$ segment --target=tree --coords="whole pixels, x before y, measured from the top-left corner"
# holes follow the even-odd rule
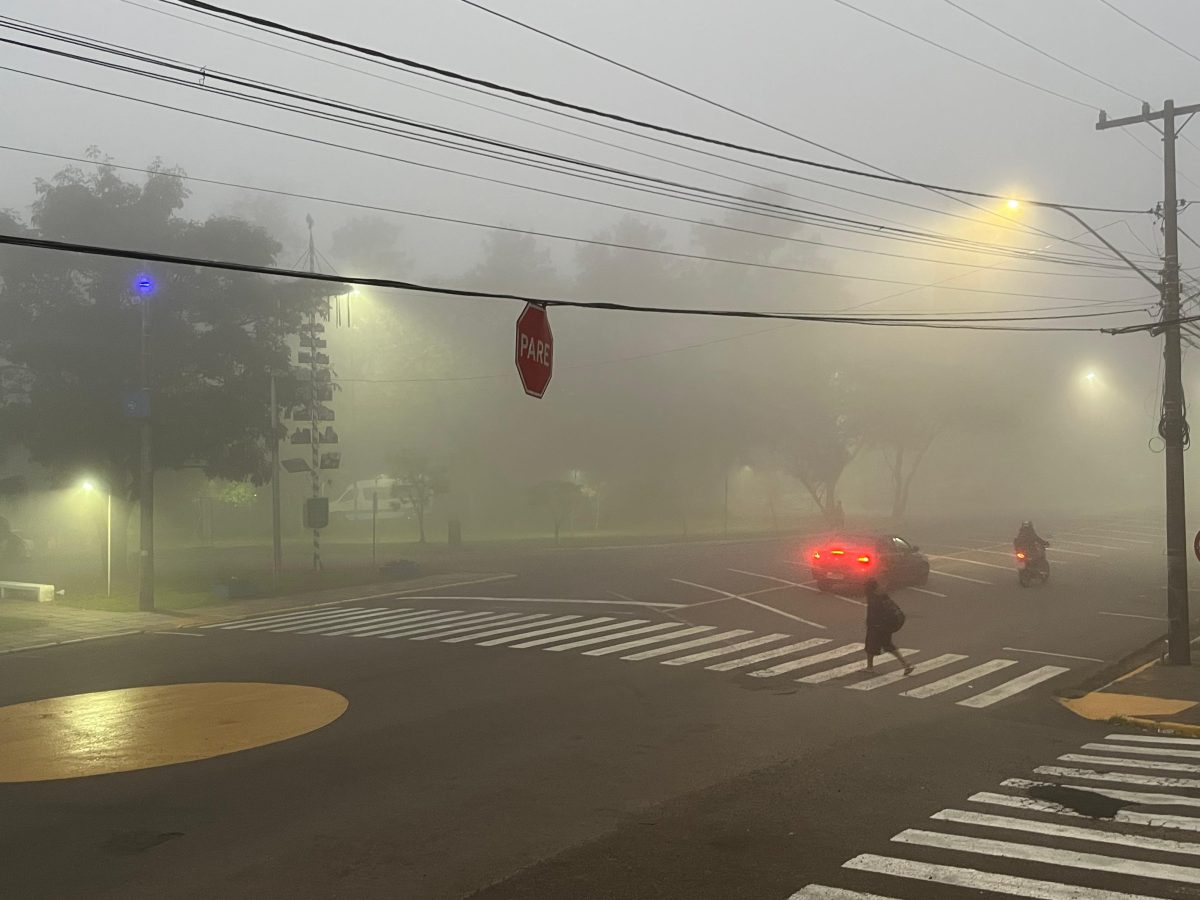
[[[842,522],[842,509],[837,494],[837,485],[845,471],[864,446],[860,426],[854,411],[855,389],[843,373],[835,372],[821,391],[807,402],[792,434],[790,452],[792,474],[803,484],[827,522],[840,526]]]
[[[561,527],[571,515],[576,505],[583,495],[581,487],[574,482],[561,480],[547,480],[530,487],[530,503],[536,508],[547,510],[552,517],[555,543],[559,543]]]
[[[128,261],[13,248],[0,253],[0,365],[7,373],[0,381],[0,441],[26,446],[31,458],[62,480],[87,471],[102,479],[126,514],[139,495],[138,423],[122,416],[122,397],[140,385],[141,303],[147,303],[155,467],[161,469],[201,468],[209,477],[261,483],[269,477],[268,375],[288,367],[287,335],[296,331],[301,310],[314,299],[314,287],[272,283],[260,277],[205,269],[143,265]],[[126,182],[92,150],[97,166],[92,175],[71,167],[35,184],[36,195],[28,225],[12,214],[0,218],[0,230],[54,239],[96,241],[101,234],[106,244],[266,264],[274,263],[280,245],[265,231],[238,219],[217,217],[195,222],[179,215],[188,194],[178,172],[154,163],[142,184]],[[141,296],[131,286],[142,272],[156,285],[151,296]],[[292,386],[284,378],[280,397],[285,403]],[[114,531],[118,549],[124,544],[125,528]]]
[[[394,459],[393,466],[395,473],[393,477],[392,499],[394,503],[411,508],[416,516],[419,530],[419,543],[426,543],[425,516],[435,497],[447,493],[450,488],[449,476],[444,467],[431,463],[426,456],[410,451],[401,451]]]

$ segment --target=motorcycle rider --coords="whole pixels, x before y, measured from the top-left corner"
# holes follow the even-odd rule
[[[1019,552],[1023,552],[1032,560],[1040,560],[1045,558],[1045,551],[1049,544],[1037,534],[1031,521],[1025,520],[1021,525],[1014,542],[1014,549]]]

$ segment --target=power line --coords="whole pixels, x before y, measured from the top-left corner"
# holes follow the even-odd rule
[[[1098,0],[1104,5],[1131,23],[1196,61],[1200,63],[1200,57],[1126,13],[1109,0]]]
[[[953,0],[942,0],[947,4],[995,31],[1048,59],[1094,82],[1119,93],[1136,102],[1141,102],[1145,99],[1139,97],[1046,51],[1010,32],[961,5]]]
[[[1138,310],[1120,310],[1035,316],[992,317],[968,316],[946,317],[935,321],[917,321],[901,318],[805,313],[785,313],[742,309],[648,306],[609,301],[580,301],[500,292],[436,286],[394,279],[337,275],[262,265],[46,239],[27,236],[0,234],[0,244],[27,248],[219,270],[290,278],[299,281],[313,281],[343,287],[353,285],[468,298],[518,301],[548,308],[557,307],[589,310],[700,317],[782,320],[787,321],[868,326],[963,330],[1098,332],[1097,327],[1029,324],[1037,322],[1087,319],[1130,314]],[[1129,331],[1140,330],[1140,326],[1126,326]]]
[[[812,167],[875,180],[972,197],[996,200],[1012,199],[993,193],[934,184],[835,165],[729,141],[582,105],[423,63],[314,32],[304,30],[265,18],[227,9],[199,0],[173,0],[176,4],[200,10],[210,14],[252,24],[276,32],[305,38],[350,53],[389,61],[415,70],[435,73],[452,79],[598,117],[717,146]],[[1027,200],[1028,205],[1050,208],[1069,208],[1082,211],[1136,214],[1147,211],[1033,200]]]

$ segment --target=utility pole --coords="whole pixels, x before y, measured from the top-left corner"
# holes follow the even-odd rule
[[[1167,566],[1168,659],[1172,665],[1190,665],[1190,650],[1184,462],[1186,428],[1181,364],[1180,305],[1175,147],[1177,134],[1176,116],[1187,115],[1184,125],[1200,110],[1200,104],[1176,108],[1172,100],[1166,100],[1161,110],[1153,111],[1144,103],[1141,115],[1110,120],[1103,111],[1095,128],[1102,130],[1136,124],[1162,122],[1164,177],[1163,221],[1165,244],[1165,255],[1160,286],[1162,301],[1161,323],[1165,341],[1163,405],[1160,433],[1165,445]]]
[[[282,566],[281,501],[279,438],[279,424],[276,376],[273,368],[270,377],[270,405],[269,418],[271,461],[271,489],[273,541],[273,575],[272,582],[273,592],[278,592]]]
[[[138,287],[141,297],[141,333],[140,378],[143,402],[147,407],[140,426],[140,477],[139,494],[140,516],[140,573],[139,610],[152,611],[155,606],[154,535],[154,469],[151,415],[153,403],[150,397],[150,333],[149,310],[153,285],[148,279],[139,278]],[[143,285],[149,285],[149,289],[143,289]]]

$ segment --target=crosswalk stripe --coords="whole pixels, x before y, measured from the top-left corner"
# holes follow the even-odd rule
[[[901,696],[923,699],[960,687],[988,674],[1016,664],[1017,660],[999,659],[994,659],[984,663],[942,679],[902,692]]]
[[[613,621],[613,617],[606,617],[591,618],[562,625],[557,625],[547,628],[542,628],[514,635],[507,635],[476,643],[477,646],[493,646],[566,631],[572,631],[577,628],[583,628],[593,625]]]
[[[439,630],[454,624],[482,623],[495,622],[497,618],[497,613],[462,613],[456,616],[447,617],[437,621],[426,621],[418,623],[403,623],[399,626],[387,627],[379,631],[370,632],[370,635],[384,639],[392,639]]]
[[[369,622],[377,622],[381,619],[390,617],[398,613],[408,615],[412,612],[408,610],[397,611],[389,608],[383,608],[339,617],[331,621],[326,621],[315,623],[302,623],[288,627],[268,629],[274,632],[312,633],[328,633],[328,629],[337,628],[343,625],[350,626],[357,624]]]
[[[769,659],[787,655],[831,642],[829,638],[813,638],[807,640],[764,651],[748,656],[705,667],[708,671],[729,671]]]
[[[1013,696],[1034,686],[1071,670],[1066,667],[1048,665],[1041,667],[972,697],[958,701],[958,705],[973,708],[983,708]]]
[[[1200,773],[1200,765],[1195,764],[1133,759],[1117,757],[1111,757],[1094,756],[1083,754],[1065,754],[1057,758],[1059,761],[1098,765],[1106,765],[1164,771],[1195,773]]]
[[[982,585],[992,585],[993,582],[938,570],[931,570],[932,573],[941,576]]]
[[[441,624],[451,622],[467,614],[461,610],[440,610],[423,617],[402,621],[401,626],[383,625],[373,625],[369,627],[360,629],[354,629],[353,637],[372,637],[393,627],[406,627],[413,625]]]
[[[1085,780],[1107,781],[1147,786],[1186,788],[1200,788],[1200,779],[1179,778],[1116,772],[1103,773],[1092,770],[1052,766],[1041,766],[1034,769],[1035,774],[1068,777]]]
[[[1099,854],[1087,853],[1033,845],[915,829],[907,829],[892,837],[893,842],[1034,862],[1047,863],[1059,866],[1128,875],[1141,878],[1153,878],[1191,884],[1200,884],[1200,868],[1163,863],[1139,861]]]
[[[411,640],[420,641],[438,639],[452,635],[477,632],[493,626],[498,622],[503,621],[509,624],[521,623],[521,627],[526,627],[546,617],[546,614],[526,614],[509,613],[499,616],[494,620],[484,623],[474,623],[460,627],[455,627],[448,630],[440,630],[416,636]]]
[[[791,635],[779,633],[773,633],[732,644],[684,656],[661,661],[662,665],[680,666],[740,651],[791,637]]]
[[[427,610],[415,613],[398,616],[394,624],[415,624],[419,622],[426,622],[444,618],[455,611],[440,610],[432,611]],[[360,636],[370,636],[378,628],[389,627],[394,623],[390,621],[386,623],[373,622],[355,627],[349,627],[330,632],[325,632],[327,636],[345,635]],[[335,623],[329,627],[338,628],[343,623]]]
[[[954,809],[946,809],[934,814],[931,818],[960,824],[1002,829],[1098,843],[1106,843],[1146,850],[1193,855],[1200,855],[1200,843],[1189,842],[1127,834],[1012,817],[977,813]]]
[[[326,607],[316,609],[294,610],[267,616],[258,616],[233,622],[222,622],[201,626],[206,629],[213,629],[234,630],[248,627],[252,625],[275,621],[328,613],[330,609]],[[357,607],[338,607],[338,611],[346,612],[361,609]]]
[[[613,635],[613,630],[624,634],[626,629],[632,629],[631,633],[637,633],[641,631],[637,626],[644,625],[650,620],[642,619],[628,619],[614,622],[566,635],[559,634],[523,642],[513,646],[520,649],[551,644],[563,646],[544,647],[548,650],[562,650],[620,639],[620,635]],[[581,638],[602,633],[604,636],[582,641],[574,642],[572,638]],[[656,623],[661,627],[677,624],[676,623]],[[572,641],[571,643],[562,643],[566,641]]]
[[[1171,806],[1175,805],[1200,807],[1200,797],[1192,797],[1180,795],[1142,792],[1134,792],[1078,785],[1069,785],[1072,790],[1089,792],[1115,799],[1143,805],[1164,806]],[[1059,787],[1053,783],[1014,778],[1003,781],[1001,786],[1022,788],[1041,787]]]
[[[529,627],[527,622],[516,625],[508,625],[486,631],[481,634],[474,634],[447,638],[442,642],[451,643],[473,641],[515,631],[521,631]],[[548,625],[580,619],[580,614],[571,614],[541,620],[537,625]]]
[[[864,670],[866,665],[866,660],[859,660],[852,663],[815,673],[796,679],[799,683],[818,684],[826,682]],[[918,655],[920,651],[901,647],[901,653],[910,656]],[[890,657],[883,660],[878,664],[899,663],[899,661]]]
[[[881,895],[848,890],[821,885],[809,885],[790,896],[787,900],[895,900]]]
[[[748,673],[751,677],[764,678],[773,677],[854,653],[863,651],[863,645],[859,643],[850,643],[821,653],[786,661],[765,669],[753,671]]]
[[[1139,743],[1166,744],[1191,746],[1200,748],[1200,738],[1172,737],[1153,735],[1113,734],[1108,734],[1105,739],[1111,741],[1121,741]]]
[[[694,626],[667,633],[662,633],[649,636],[611,646],[607,646],[585,651],[583,655],[594,656],[609,655],[649,644],[673,640],[677,638],[714,630],[715,626]]]
[[[270,620],[252,620],[248,622],[241,622],[227,626],[227,630],[263,630],[277,625],[292,624],[303,620],[316,621],[331,619],[347,614],[348,610],[340,608],[335,610],[326,609],[288,616],[283,620],[274,619]],[[355,611],[362,611],[361,608],[355,608]]]
[[[388,621],[397,622],[418,620],[429,614],[428,611],[416,610],[392,610],[392,615],[388,616]],[[324,628],[333,628],[338,630],[326,630],[321,633],[327,636],[335,636],[368,627],[364,625],[356,625],[350,622],[345,629],[340,628],[342,621],[322,626]]]
[[[442,635],[455,633],[457,626],[466,626],[470,631],[480,630],[489,626],[506,623],[511,620],[513,613],[503,614],[492,613],[487,615],[480,614],[465,616],[454,622],[425,623],[416,625],[396,631],[391,631],[378,635],[384,639],[393,639],[403,637],[415,639],[422,637],[434,638]]]
[[[964,655],[951,653],[939,656],[914,665],[911,675],[905,675],[902,669],[859,682],[844,686],[849,689],[865,691],[889,685],[962,660],[968,658]]]
[[[980,871],[972,869],[879,856],[874,854],[862,854],[844,864],[844,868],[909,879],[921,882],[930,882],[1040,900],[1162,900],[1144,895],[1083,887],[1074,885]]]
[[[698,638],[682,643],[643,651],[622,657],[623,660],[638,661],[649,659],[699,647],[742,636],[751,632],[745,629],[735,629],[721,633]]]
[[[968,797],[969,801],[977,803],[1029,811],[1049,813],[1066,817],[1087,819],[1094,821],[1092,817],[1056,803],[1026,797],[986,792],[981,792]],[[1173,829],[1200,833],[1200,817],[1142,813],[1121,809],[1113,816],[1112,821],[1123,824]]]
[[[1128,746],[1111,744],[1089,743],[1084,745],[1082,749],[1127,753],[1132,755],[1159,756],[1196,759],[1200,759],[1200,750],[1188,750],[1169,747],[1135,746]]]

